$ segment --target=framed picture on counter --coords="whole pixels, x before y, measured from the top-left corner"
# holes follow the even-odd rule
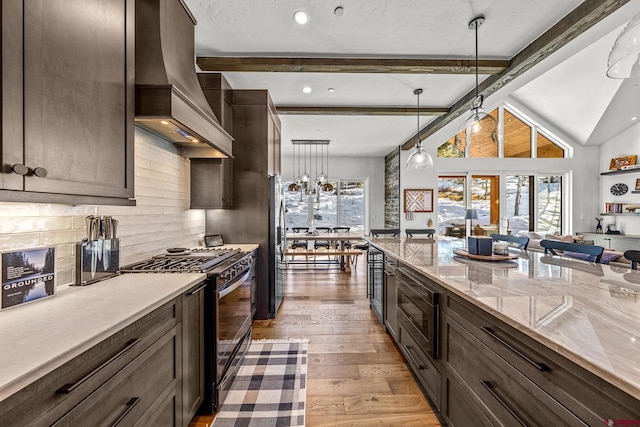
[[[1,308],[5,309],[54,295],[55,291],[55,247],[47,247],[4,252],[1,255],[2,281]]]
[[[404,189],[404,212],[433,212],[433,189]]]

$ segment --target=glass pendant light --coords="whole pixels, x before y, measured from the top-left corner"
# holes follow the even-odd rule
[[[305,165],[304,170],[306,171],[301,175],[301,179],[303,183],[305,183],[309,182],[310,178],[309,172],[308,174],[306,170],[307,164],[306,166],[307,154],[307,145],[309,144],[305,144],[305,158],[304,156]]]
[[[467,148],[470,147],[471,143],[475,142],[477,143],[498,142],[498,124],[496,119],[484,111],[483,106],[484,95],[479,95],[478,58],[478,28],[485,22],[485,18],[482,14],[469,21],[468,28],[475,30],[475,98],[472,102],[471,109],[471,114],[459,129],[459,131],[465,130]]]
[[[625,27],[616,40],[609,54],[606,73],[608,77],[613,78],[620,78],[619,79],[640,77],[640,12],[633,17]]]
[[[321,148],[321,173],[318,175],[317,180],[320,184],[322,186],[327,180],[327,176],[324,172],[324,145],[322,145]]]
[[[433,166],[433,159],[427,152],[423,150],[420,138],[420,118],[419,114],[420,108],[419,96],[424,91],[420,88],[413,91],[416,96],[417,94],[417,135],[416,133],[417,140],[415,148],[415,151],[411,154],[407,160],[407,169],[425,169],[429,168]]]

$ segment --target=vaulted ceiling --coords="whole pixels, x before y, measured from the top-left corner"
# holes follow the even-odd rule
[[[415,88],[422,88],[420,126],[425,143],[437,145],[452,136],[466,115],[475,87],[474,64],[475,32],[468,27],[469,20],[482,13],[487,20],[478,30],[481,90],[489,96],[484,104],[492,109],[502,101],[512,99],[554,125],[576,144],[598,144],[631,123],[629,113],[640,98],[632,81],[611,80],[603,76],[609,48],[622,27],[640,8],[640,0],[581,1],[577,0],[440,0],[427,2],[423,0],[334,0],[315,2],[304,0],[184,0],[198,21],[196,29],[197,64],[204,71],[221,71],[235,89],[268,89],[278,109],[282,123],[282,147],[285,154],[292,152],[290,141],[294,139],[331,139],[330,154],[344,156],[383,156],[399,145],[412,147],[417,129]],[[303,26],[293,23],[293,12],[301,9],[309,14],[310,21]],[[300,91],[305,85],[313,90],[307,94]]]

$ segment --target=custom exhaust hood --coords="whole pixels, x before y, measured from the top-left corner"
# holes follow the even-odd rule
[[[195,20],[182,0],[136,0],[135,25],[136,40],[135,53],[135,121],[137,125],[157,135],[174,143],[184,157],[207,158],[225,158],[232,157],[232,137],[223,129],[206,99],[198,81],[195,66],[194,35]]]

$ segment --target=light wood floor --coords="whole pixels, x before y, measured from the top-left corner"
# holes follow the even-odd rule
[[[360,260],[350,276],[338,270],[319,267],[314,269],[288,269],[285,299],[275,319],[253,322],[253,339],[272,338],[310,338],[309,348],[306,420],[306,426],[419,426],[424,427],[441,426],[436,417],[407,368],[403,359],[392,340],[370,309],[366,293],[366,264]],[[205,427],[211,425],[212,417],[196,417],[189,427]]]

